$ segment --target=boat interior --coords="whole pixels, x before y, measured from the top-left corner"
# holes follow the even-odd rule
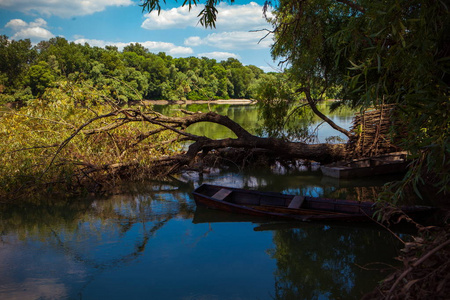
[[[245,206],[250,206],[259,210],[267,208],[267,209],[274,208],[279,209],[283,208],[292,211],[301,209],[304,210],[311,210],[346,213],[361,213],[363,210],[369,212],[371,209],[370,203],[362,203],[354,201],[338,201],[334,199],[315,198],[300,196],[302,195],[289,195],[278,193],[240,190],[235,190],[218,186],[203,185],[196,191],[201,194],[218,201],[222,201]]]

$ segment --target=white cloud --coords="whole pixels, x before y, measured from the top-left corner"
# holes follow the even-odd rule
[[[188,47],[177,46],[171,43],[164,42],[160,42],[148,41],[141,43],[141,44],[152,52],[166,52],[166,54],[174,56],[187,56],[192,54],[193,52],[192,48]]]
[[[193,47],[202,45],[203,41],[202,41],[201,37],[197,36],[193,36],[186,39],[185,39],[184,43],[186,46],[190,46]]]
[[[196,36],[187,38],[184,43],[187,46],[198,46],[205,45],[227,50],[237,49],[241,50],[248,49],[258,49],[269,48],[273,42],[272,35],[265,37],[268,33],[265,31],[248,32],[242,31],[237,31],[231,32],[214,33],[207,35],[204,39]]]
[[[192,48],[188,47],[177,46],[172,43],[161,42],[149,41],[143,42],[138,42],[146,48],[151,52],[156,53],[160,52],[164,52],[169,55],[179,57],[189,56],[189,55],[193,54]],[[81,38],[83,39],[78,39],[73,42],[83,44],[87,43],[91,46],[95,46],[104,48],[106,45],[112,46],[116,46],[121,52],[124,47],[134,42],[122,43],[124,42],[111,42],[100,40],[91,39],[87,39]]]
[[[34,21],[35,22],[31,22],[28,24],[32,27],[47,27],[47,23],[44,19],[40,18],[39,18]]]
[[[5,26],[6,28],[10,28],[13,32],[11,39],[15,40],[26,39],[30,39],[34,44],[42,40],[47,40],[55,36],[48,30],[44,27],[47,27],[47,23],[43,18],[39,18],[32,22],[28,23],[20,19],[13,19],[8,22]]]
[[[253,1],[248,4],[244,5],[229,5],[225,3],[221,3],[219,6],[219,14],[218,14],[216,27],[220,30],[224,30],[228,31],[233,30],[250,30],[268,28],[272,27],[267,22],[263,14],[263,6],[259,5]],[[268,18],[272,16],[270,9],[267,13]]]
[[[218,12],[216,26],[215,30],[220,31],[247,30],[270,28],[270,24],[268,24],[263,15],[263,7],[254,2],[244,5],[229,5],[223,2],[218,5]],[[146,19],[142,24],[141,27],[145,29],[152,30],[170,29],[174,28],[201,27],[198,22],[199,18],[197,16],[203,8],[201,4],[198,6],[193,6],[190,12],[187,6],[165,10],[161,10],[160,14],[158,14],[157,10],[145,15]],[[270,10],[267,14],[271,16]]]
[[[215,59],[219,61],[226,60],[231,57],[232,58],[240,59],[240,56],[236,54],[228,52],[209,52],[207,53],[201,53],[196,56],[201,57],[207,57],[213,59]]]
[[[24,21],[20,19],[11,19],[5,26],[6,28],[10,28],[14,31],[17,31],[23,28],[28,26],[28,24]]]
[[[30,14],[36,12],[42,15],[47,16],[54,15],[62,17],[67,17],[87,15],[102,11],[108,6],[128,6],[133,4],[132,0],[97,0],[93,1],[89,0],[32,0],[34,1],[26,0],[0,0],[0,8],[12,10]]]
[[[167,10],[161,10],[160,14],[158,14],[158,11],[154,11],[145,15],[146,18],[142,24],[141,27],[145,29],[152,30],[180,28],[195,27],[198,21],[197,16],[201,9],[198,7],[194,6],[190,12],[188,6],[184,6]]]
[[[38,41],[47,40],[55,36],[52,33],[46,29],[39,27],[29,27],[31,28],[26,28],[18,32],[12,36],[12,39],[15,40],[25,39],[29,38],[33,43]]]
[[[79,38],[74,41],[74,42],[80,44],[85,45],[83,44],[87,43],[91,46],[104,48],[105,46],[109,45],[113,46],[113,43],[108,43],[102,40],[91,39]]]

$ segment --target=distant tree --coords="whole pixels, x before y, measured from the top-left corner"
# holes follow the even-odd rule
[[[40,50],[39,59],[41,60],[48,61],[49,56],[55,57],[57,61],[62,74],[68,75],[75,72],[82,73],[87,73],[89,68],[89,59],[86,53],[90,50],[84,51],[90,48],[89,45],[83,45],[77,44],[73,42],[69,43],[65,38],[59,37],[50,39],[48,42],[42,42],[37,46]]]
[[[105,46],[105,48],[107,51],[118,52],[119,52],[118,47],[116,46],[109,45]]]
[[[9,40],[7,36],[2,35],[0,38],[0,75],[3,75],[3,86],[4,84],[3,92],[8,93],[12,92],[23,87],[25,82],[24,81],[27,70],[34,61],[38,53],[32,47],[30,39],[16,41],[14,40]]]
[[[131,43],[123,48],[123,53],[127,52],[131,52],[135,53],[140,56],[144,56],[148,53],[148,49],[147,49],[142,45],[138,43]]]
[[[99,62],[103,64],[106,70],[108,71],[108,75],[112,75],[118,71],[119,70],[125,68],[124,63],[122,60],[121,54],[114,51],[103,51],[99,59]]]
[[[47,62],[41,60],[38,64],[31,66],[29,70],[27,75],[28,79],[33,95],[39,97],[45,92],[46,88],[51,87],[54,85],[57,77],[55,76],[54,71]]]

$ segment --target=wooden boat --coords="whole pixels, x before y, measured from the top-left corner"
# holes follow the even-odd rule
[[[367,158],[356,159],[348,161],[341,161],[322,166],[321,167],[322,175],[338,178],[346,179],[372,176],[379,175],[402,173],[406,172],[409,161],[406,160],[406,152],[398,152],[394,153]]]
[[[250,215],[255,216],[297,220],[306,221],[310,220],[349,221],[367,221],[371,219],[375,211],[374,202],[362,202],[314,197],[308,197],[296,195],[289,195],[280,193],[255,191],[209,184],[203,184],[193,191],[194,200],[198,206],[205,206],[212,209],[216,209],[230,212]],[[409,206],[401,209],[412,218],[431,213],[434,209],[430,207],[420,206]]]

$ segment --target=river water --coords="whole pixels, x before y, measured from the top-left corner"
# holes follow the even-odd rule
[[[373,199],[382,186],[389,178],[371,178],[362,180],[340,181],[324,178],[317,169],[299,166],[288,170],[279,165],[271,169],[212,169],[205,173],[186,172],[172,180],[130,184],[130,194],[113,196],[107,199],[50,199],[38,202],[33,200],[14,205],[2,206],[0,212],[0,299],[357,299],[374,288],[388,273],[382,272],[398,265],[393,259],[400,246],[391,234],[374,224],[299,223],[295,222],[281,223],[196,208],[191,193],[193,189],[202,183],[211,183],[262,190],[350,199]],[[250,131],[255,130],[255,107],[221,106],[213,108],[236,120]],[[227,132],[207,125],[192,130],[216,136],[227,136]],[[335,121],[348,128],[351,118],[346,115],[333,117]],[[325,138],[329,133],[322,131],[319,138]],[[205,109],[201,107],[187,107],[192,110]]]

